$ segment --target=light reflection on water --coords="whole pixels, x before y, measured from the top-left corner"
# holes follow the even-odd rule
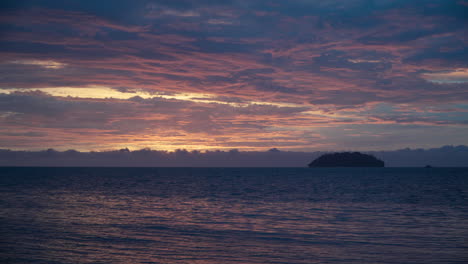
[[[372,170],[368,171],[319,171],[318,175],[310,175],[311,170],[285,169],[232,169],[129,169],[123,172],[114,169],[60,170],[52,172],[43,169],[34,172],[2,171],[1,204],[2,259],[7,263],[462,263],[468,261],[466,239],[468,235],[467,170],[447,171],[440,170],[429,174],[425,171]]]

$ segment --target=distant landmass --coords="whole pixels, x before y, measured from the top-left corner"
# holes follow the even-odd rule
[[[371,155],[359,153],[360,152],[343,152],[337,153],[325,154],[321,156],[313,161],[307,166],[311,167],[384,167],[384,162],[378,159]]]

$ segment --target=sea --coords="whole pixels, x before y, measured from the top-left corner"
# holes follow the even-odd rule
[[[50,264],[85,263],[270,263],[468,263],[468,168],[48,168],[2,167],[0,171],[0,263],[45,263]]]

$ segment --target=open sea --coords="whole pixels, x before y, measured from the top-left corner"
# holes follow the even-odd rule
[[[203,263],[445,263],[468,263],[468,168],[203,168],[0,168],[0,263]]]

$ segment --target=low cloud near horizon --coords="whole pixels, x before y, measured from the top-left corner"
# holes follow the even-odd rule
[[[189,151],[181,149],[172,152],[147,149],[131,151],[126,149],[98,152],[81,152],[74,150],[69,150],[61,152],[51,149],[40,151],[16,151],[0,149],[0,166],[36,166],[95,167],[306,167],[311,161],[328,152],[304,152],[282,151],[275,148],[267,151],[241,151],[234,149],[227,151]],[[386,167],[422,167],[428,165],[436,167],[468,167],[468,146],[444,146],[439,148],[425,149],[404,149],[389,151],[368,151],[364,153],[371,154],[385,162]]]

